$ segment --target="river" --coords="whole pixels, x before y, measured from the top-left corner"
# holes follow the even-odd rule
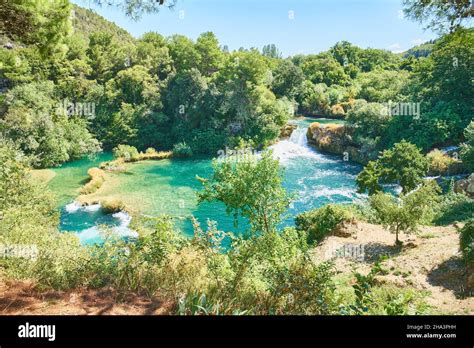
[[[208,218],[217,221],[219,229],[236,232],[244,230],[248,224],[241,219],[237,228],[233,225],[233,218],[226,214],[224,206],[219,203],[206,203],[198,205],[195,192],[202,188],[195,176],[208,177],[212,174],[211,158],[192,158],[155,161],[148,161],[132,164],[127,172],[114,174],[114,179],[120,184],[100,190],[101,196],[114,199],[121,199],[128,205],[135,207],[142,213],[150,216],[169,215],[175,218],[176,227],[186,235],[192,235],[192,227],[189,217],[194,215],[204,227]],[[294,218],[298,213],[330,203],[349,203],[362,197],[356,193],[355,178],[361,167],[355,163],[344,161],[338,156],[333,156],[321,153],[308,145],[306,137],[307,126],[315,119],[302,118],[294,121],[298,126],[289,139],[281,141],[270,147],[284,168],[284,187],[295,196],[281,226],[294,226]],[[96,158],[72,162],[54,170],[57,174],[49,184],[51,190],[57,194],[60,200],[61,218],[61,231],[77,233],[83,244],[98,243],[101,239],[98,233],[98,225],[112,226],[116,232],[124,236],[135,235],[127,228],[131,218],[123,213],[111,215],[104,214],[99,205],[81,207],[73,201],[79,187],[87,181],[87,169],[98,165],[101,161],[110,159],[111,154],[102,154]],[[332,123],[332,120],[317,120],[323,123]]]

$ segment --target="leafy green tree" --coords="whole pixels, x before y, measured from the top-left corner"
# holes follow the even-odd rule
[[[442,32],[449,30],[451,33],[462,26],[464,22],[468,22],[473,15],[472,4],[470,0],[404,0],[404,12],[409,18],[422,23],[429,21],[428,27]]]
[[[396,234],[396,244],[401,244],[398,237],[400,232],[411,233],[416,232],[419,223],[425,219],[431,208],[437,200],[440,189],[434,181],[423,182],[420,188],[407,194],[403,194],[398,198],[386,193],[377,193],[369,198],[370,205],[375,210],[377,217],[383,224],[389,228],[391,232]]]
[[[176,71],[179,72],[185,70],[189,70],[193,68],[198,68],[201,60],[200,55],[195,46],[193,41],[184,36],[180,35],[174,35],[170,37],[169,36],[167,45],[169,49]]]
[[[358,66],[359,56],[361,49],[358,47],[353,45],[347,41],[342,41],[337,43],[332,47],[331,47],[329,51],[340,64],[343,65],[351,63]]]
[[[460,230],[460,248],[464,259],[471,267],[474,266],[474,218],[470,218],[466,223]]]
[[[70,34],[72,29],[70,17],[71,11],[71,6],[68,0],[39,1],[29,0],[0,0],[0,32],[14,40],[18,40],[26,44],[33,44],[37,46],[43,57],[65,50],[64,40]]]
[[[293,98],[300,92],[304,79],[304,75],[300,67],[294,65],[291,60],[287,59],[280,61],[273,73],[272,90],[276,96],[281,97],[285,96],[289,98]]]
[[[135,105],[146,104],[153,106],[154,105],[159,105],[160,101],[160,96],[156,82],[148,73],[146,68],[136,64],[135,66],[119,72],[117,74],[113,79],[107,82],[106,91],[108,97],[111,104],[116,105],[120,105],[120,103],[126,103]]]
[[[358,176],[356,180],[360,192],[369,191],[369,194],[373,194],[382,190],[381,184],[399,184],[402,188],[402,192],[406,194],[417,187],[423,180],[429,169],[429,161],[420,151],[416,146],[404,140],[396,144],[390,149],[383,152],[376,161],[371,161],[362,171]]]
[[[200,179],[205,189],[198,194],[199,202],[210,201],[220,201],[224,203],[228,214],[232,213],[236,222],[240,214],[249,219],[253,233],[267,233],[274,232],[281,221],[282,214],[286,211],[289,203],[289,198],[285,190],[282,186],[283,176],[278,160],[274,159],[271,152],[267,151],[263,153],[260,159],[252,155],[245,156],[241,158],[230,158],[220,162],[216,159],[213,164],[214,172],[210,179]]]
[[[359,60],[358,65],[359,69],[363,72],[368,72],[377,69],[377,68],[387,70],[397,70],[401,62],[401,58],[397,55],[387,50],[376,49],[368,48],[369,49],[362,50],[359,54]]]
[[[316,55],[309,55],[305,57],[301,67],[306,77],[315,84],[324,83],[328,86],[335,84],[343,86],[348,85],[350,79],[344,70],[344,69],[334,57],[326,53]]]
[[[199,55],[200,63],[198,68],[203,76],[210,76],[218,71],[222,68],[224,61],[224,55],[219,46],[219,42],[214,33],[211,32],[201,33],[196,42],[195,48]]]
[[[281,59],[282,57],[282,55],[280,51],[276,46],[275,44],[268,44],[262,47],[262,55],[269,58],[277,59]]]
[[[122,47],[121,48],[112,33],[101,32],[91,33],[89,37],[89,46],[87,50],[87,54],[91,68],[91,74],[88,76],[92,79],[95,79],[102,84],[111,79],[119,71],[126,68],[126,60],[127,56]]]
[[[389,112],[386,106],[378,103],[368,103],[362,100],[363,101],[357,101],[352,109],[348,111],[347,118],[348,123],[353,129],[356,142],[360,144],[365,144],[368,137],[378,143],[383,135],[391,119]]]
[[[213,115],[214,111],[208,107],[212,105],[209,93],[209,86],[207,81],[196,68],[188,70],[181,71],[172,76],[169,80],[165,96],[165,109],[168,116],[173,117],[173,129],[180,131],[184,136],[190,129],[199,128],[206,118]]]
[[[408,83],[410,74],[406,71],[384,70],[377,70],[379,69],[360,74],[354,82],[360,85],[360,89],[357,97],[365,100],[368,102],[376,102],[387,103],[391,101],[395,102],[404,100],[404,89]]]
[[[80,158],[86,154],[94,153],[100,150],[99,142],[94,139],[87,129],[87,121],[80,115],[73,115],[69,116],[59,107],[60,103],[54,99],[54,84],[50,81],[43,81],[17,86],[8,92],[6,98],[7,111],[0,121],[0,135],[15,142],[25,154],[34,157],[33,164],[39,167],[56,166],[66,161]]]
[[[148,68],[149,73],[158,80],[164,80],[173,72],[174,68],[172,59],[164,37],[157,33],[153,32],[147,32],[137,41],[137,63]]]

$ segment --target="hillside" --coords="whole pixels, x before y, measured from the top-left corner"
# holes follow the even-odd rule
[[[136,40],[125,30],[121,28],[114,23],[107,20],[103,17],[91,10],[75,5],[73,5],[74,16],[73,19],[73,26],[76,33],[82,35],[86,38],[92,33],[97,32],[103,32],[113,34],[118,41],[125,44],[132,43]]]

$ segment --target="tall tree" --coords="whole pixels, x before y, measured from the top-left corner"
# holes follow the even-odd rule
[[[220,163],[217,159],[214,163],[214,173],[210,179],[200,179],[205,189],[198,194],[199,201],[220,201],[224,203],[228,214],[233,214],[236,222],[239,216],[248,217],[253,233],[267,233],[276,231],[277,226],[281,221],[282,215],[287,209],[289,202],[289,197],[282,185],[283,175],[278,160],[274,159],[271,152],[264,152],[261,158],[251,155],[241,157],[229,158]]]

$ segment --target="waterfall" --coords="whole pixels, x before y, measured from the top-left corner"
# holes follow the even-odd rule
[[[308,146],[307,135],[308,128],[300,127],[302,128],[296,128],[292,133],[289,139],[289,141],[303,147],[307,147]]]
[[[292,133],[288,139],[282,140],[275,144],[270,147],[273,151],[275,157],[277,157],[282,163],[286,163],[289,159],[297,157],[306,157],[314,159],[320,162],[327,162],[332,160],[327,159],[312,148],[308,144],[307,136],[308,126],[303,126],[298,124],[296,129]]]

